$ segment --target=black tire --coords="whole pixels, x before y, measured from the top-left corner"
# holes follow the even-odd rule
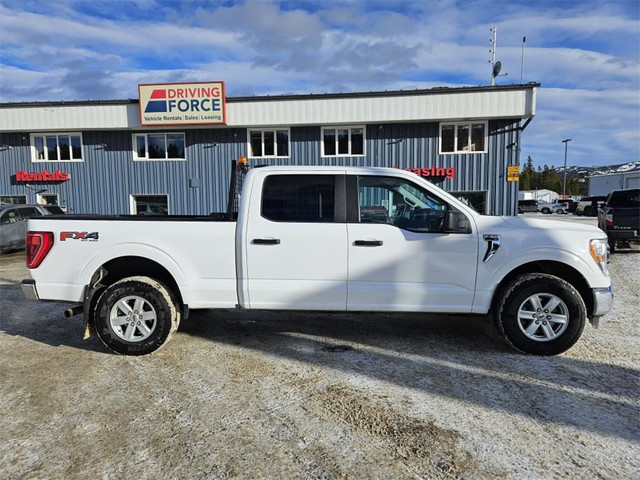
[[[593,209],[594,208],[589,206],[584,208],[584,216],[595,216],[595,210]]]
[[[178,328],[180,315],[175,298],[167,287],[157,281],[148,277],[127,277],[106,288],[96,303],[94,318],[97,335],[107,348],[117,353],[128,355],[144,355],[154,352],[167,343]]]
[[[550,214],[551,212],[551,210],[550,209],[545,207],[541,211],[541,213],[546,214]]]
[[[511,347],[523,353],[539,355],[556,355],[564,352],[574,345],[582,334],[586,321],[587,312],[583,299],[575,288],[563,279],[547,274],[532,273],[520,275],[514,278],[506,288],[499,292],[494,310],[494,321],[499,332]],[[537,300],[538,308],[533,303]]]
[[[613,239],[609,237],[608,240],[609,247],[610,253],[615,253],[616,251],[616,240]]]

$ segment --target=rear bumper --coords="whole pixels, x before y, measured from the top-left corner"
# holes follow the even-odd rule
[[[607,230],[606,233],[609,238],[613,240],[635,240],[640,239],[639,230],[631,230],[633,229],[625,230]]]
[[[21,281],[21,286],[23,294],[27,300],[39,300],[39,298],[36,286],[36,281],[32,279],[26,279]]]
[[[609,286],[608,288],[600,289],[593,289],[594,307],[592,315],[594,317],[600,317],[608,313],[612,309],[614,296],[613,291],[613,287]]]

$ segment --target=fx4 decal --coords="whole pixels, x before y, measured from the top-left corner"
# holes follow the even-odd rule
[[[99,232],[60,232],[60,241],[65,241],[69,239],[73,240],[90,241],[97,241],[99,238]]]

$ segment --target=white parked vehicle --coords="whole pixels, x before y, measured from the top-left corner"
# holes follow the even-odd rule
[[[64,219],[30,219],[27,257],[31,278],[21,284],[27,298],[79,303],[67,315],[84,312],[86,323],[113,352],[135,355],[150,353],[165,344],[191,309],[232,309],[318,310],[352,312],[436,312],[487,315],[508,344],[523,352],[545,355],[561,354],[580,338],[587,318],[594,323],[611,309],[613,294],[608,269],[607,236],[594,226],[512,217],[483,216],[416,174],[395,169],[330,167],[268,167],[251,170],[245,178],[238,215],[211,217],[69,216]]]
[[[569,209],[568,207],[568,203],[554,202],[555,203],[538,202],[538,211],[544,214],[552,214],[550,213],[564,214],[568,213]]]

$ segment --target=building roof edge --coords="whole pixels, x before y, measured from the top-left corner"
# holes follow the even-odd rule
[[[536,82],[530,82],[526,84],[518,84],[491,86],[438,87],[427,89],[373,91],[366,92],[307,94],[294,94],[247,96],[227,97],[226,103],[247,102],[261,102],[289,100],[308,100],[379,97],[425,95],[433,95],[453,93],[468,93],[532,89],[542,86]],[[139,104],[139,99],[128,99],[98,100],[50,101],[12,102],[0,103],[0,108],[12,108],[54,106],[73,106],[118,105]]]

